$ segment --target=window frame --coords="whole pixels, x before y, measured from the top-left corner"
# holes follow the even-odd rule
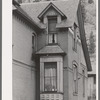
[[[63,62],[62,64],[63,60],[63,57],[61,56],[41,56],[40,59],[40,91],[41,93],[45,93],[44,88],[44,63],[47,62],[57,62],[57,91],[56,94],[58,92],[63,93]],[[59,73],[60,71],[60,75]],[[53,91],[52,92],[53,94]],[[47,92],[46,91],[46,93],[47,93]]]
[[[83,84],[83,97],[85,97],[85,69],[82,70],[83,80],[82,79],[83,83],[82,81]]]
[[[78,65],[74,63],[73,65],[73,95],[76,96],[78,94]],[[76,75],[75,75],[75,70],[76,70]],[[76,77],[75,77],[76,76]]]

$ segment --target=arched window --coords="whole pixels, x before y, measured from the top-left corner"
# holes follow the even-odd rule
[[[73,64],[73,86],[74,94],[77,94],[78,92],[78,74],[77,65],[75,64]]]
[[[82,70],[83,78],[83,96],[85,96],[85,70]]]

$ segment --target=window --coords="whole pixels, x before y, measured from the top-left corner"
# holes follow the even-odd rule
[[[32,48],[34,48],[35,44],[35,38],[33,34],[32,36]]]
[[[84,70],[82,71],[83,77],[83,96],[85,96],[85,71]]]
[[[76,50],[77,50],[77,27],[75,23],[74,25],[74,38],[73,42],[74,40],[73,45],[73,49]]]
[[[48,42],[51,43],[57,43],[57,34],[56,27],[57,21],[57,17],[48,17]]]
[[[45,68],[44,73],[44,91],[49,91],[47,92],[53,91],[57,91],[57,62],[45,62],[44,65],[44,70]]]
[[[48,56],[50,57],[46,56],[42,56],[44,57],[40,57],[40,92],[42,92],[46,93],[44,92],[49,93],[47,92],[51,93],[55,92],[59,92],[63,93],[63,65],[62,60],[63,62],[63,57],[61,56],[57,57],[59,56]]]
[[[78,76],[77,67],[74,63],[73,68],[73,72],[74,84],[74,94],[77,94],[78,92]]]

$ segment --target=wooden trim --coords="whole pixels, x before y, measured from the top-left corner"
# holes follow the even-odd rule
[[[21,20],[25,20],[23,21],[25,22],[30,26],[33,28],[34,26],[39,32],[41,29],[41,27],[36,23],[27,15],[25,11],[23,11],[23,8],[22,10],[20,6],[16,6],[14,2],[14,6],[18,9],[14,10],[13,9],[13,14],[17,15]]]

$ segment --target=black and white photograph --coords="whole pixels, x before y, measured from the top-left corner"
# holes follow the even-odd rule
[[[11,42],[11,62],[12,71],[11,69],[12,76],[11,81],[12,85],[12,100],[97,100],[97,44],[96,46],[97,38],[97,24],[96,20],[97,16],[97,0],[12,0],[12,9],[11,7],[12,13],[12,22],[11,20],[12,25]],[[8,84],[9,86],[9,81]]]

